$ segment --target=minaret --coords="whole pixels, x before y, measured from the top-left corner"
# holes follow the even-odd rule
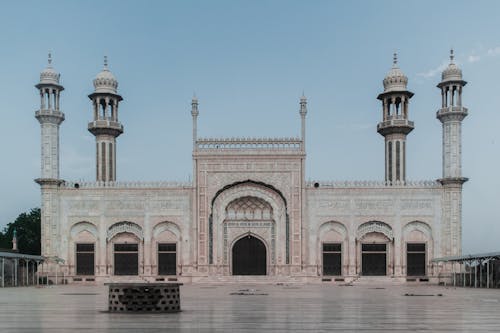
[[[378,95],[378,99],[382,101],[382,120],[377,126],[377,130],[385,139],[385,181],[392,184],[399,181],[404,182],[406,179],[406,137],[414,128],[414,123],[408,120],[409,100],[414,94],[407,90],[408,79],[400,69],[397,63],[397,54],[394,55],[392,68],[383,80],[384,92]]]
[[[35,87],[39,89],[40,93],[40,108],[36,113],[35,117],[39,122],[41,126],[41,137],[42,141],[41,148],[41,178],[38,180],[59,180],[59,126],[65,119],[64,113],[60,112],[60,92],[65,89],[59,84],[60,74],[57,73],[52,66],[52,60],[50,52],[48,58],[48,66],[40,73],[40,81]]]
[[[300,99],[300,111],[299,111],[301,118],[301,134],[302,146],[302,150],[305,151],[305,137],[306,125],[307,105],[307,99],[303,93]]]
[[[13,230],[12,247],[12,251],[17,252],[18,252],[17,235],[16,229]]]
[[[39,89],[40,97],[40,108],[34,115],[39,122],[41,127],[41,177],[35,180],[41,187],[41,255],[48,256],[54,255],[53,250],[58,248],[58,240],[54,239],[59,227],[57,219],[58,203],[55,197],[59,184],[63,181],[59,179],[59,126],[64,121],[65,117],[60,108],[60,94],[64,89],[60,82],[60,74],[56,72],[52,66],[52,60],[50,52],[48,58],[48,65],[40,74],[40,81],[35,87]]]
[[[462,79],[462,71],[454,62],[454,58],[453,50],[450,51],[450,63],[446,69],[442,72],[442,81],[436,86],[441,89],[442,105],[435,116],[441,121],[443,130],[442,139],[442,148],[443,176],[440,180],[445,190],[444,195],[443,215],[444,233],[447,238],[443,238],[442,251],[441,255],[461,255],[461,223],[462,191],[462,184],[466,182],[467,178],[462,177],[461,164],[461,124],[463,119],[467,116],[468,110],[462,106],[462,91],[467,82]]]
[[[198,100],[195,94],[193,96],[191,104],[191,112],[193,124],[193,129],[192,127],[193,133],[192,132],[193,138],[193,151],[197,150],[196,149],[197,133],[197,118],[199,114],[198,107]]]
[[[118,118],[118,106],[122,98],[117,92],[118,83],[115,77],[108,69],[107,57],[104,57],[104,68],[96,77],[93,82],[95,89],[93,93],[88,96],[92,101],[93,107],[93,121],[88,124],[88,129],[96,138],[96,180],[107,182],[116,180],[116,138],[123,133],[123,127]]]

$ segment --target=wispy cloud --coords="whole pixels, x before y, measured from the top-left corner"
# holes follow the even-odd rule
[[[468,62],[472,63],[477,62],[481,60],[481,57],[477,55],[469,55],[467,59]]]
[[[500,46],[498,46],[487,50],[487,55],[492,56],[496,56],[500,55]]]
[[[416,74],[419,76],[425,78],[431,78],[439,74],[447,67],[449,62],[443,62],[442,64],[435,68],[433,68],[424,72],[418,73]]]
[[[475,50],[461,59],[465,59],[464,62],[466,61],[469,63],[476,63],[481,61],[487,56],[491,57],[494,56],[500,56],[500,46],[495,47],[491,48],[478,54]],[[449,62],[450,61],[446,60],[436,67],[420,73],[417,73],[417,76],[424,78],[431,78],[439,74],[448,66]],[[455,61],[460,64],[459,60]]]

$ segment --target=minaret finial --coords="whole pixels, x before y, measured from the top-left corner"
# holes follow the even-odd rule
[[[397,57],[397,53],[395,51],[393,54],[393,67],[396,67],[397,65],[397,61],[398,61]]]
[[[49,51],[48,54],[48,64],[50,68],[52,61],[51,51]]]
[[[106,55],[104,57],[104,68],[107,69],[108,69],[108,59]]]
[[[454,51],[452,47],[450,50],[450,63],[453,63],[454,61]]]
[[[301,100],[305,100],[306,98],[304,90],[302,92]]]

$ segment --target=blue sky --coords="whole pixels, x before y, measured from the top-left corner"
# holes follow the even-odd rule
[[[440,92],[435,86],[448,59],[449,49],[453,47],[468,84],[464,92],[464,104],[470,110],[463,124],[463,174],[471,179],[464,187],[463,216],[463,236],[464,252],[499,250],[500,220],[497,208],[500,202],[500,130],[500,25],[498,21],[499,1],[52,1],[5,1],[0,10],[0,80],[2,159],[0,166],[0,227],[12,221],[18,214],[40,204],[39,186],[32,181],[39,176],[40,130],[34,114],[40,103],[35,87],[46,61],[48,49],[53,52],[54,66],[60,73],[64,90],[61,104],[67,120],[61,126],[61,177],[68,180],[94,180],[94,137],[85,129],[91,117],[91,106],[87,96],[92,90],[92,80],[101,69],[104,55],[109,57],[110,68],[119,80],[119,91],[124,98],[119,115],[126,131],[118,140],[118,180],[188,180],[192,173],[190,99],[195,91],[200,101],[199,135],[204,137],[261,136],[298,136],[300,132],[299,98],[303,90],[309,100],[307,122],[307,178],[326,180],[382,180],[384,176],[383,138],[375,131],[381,116],[381,106],[376,97],[382,90],[382,80],[392,64],[392,52],[398,51],[400,68],[409,76],[409,89],[415,93],[410,104],[410,118],[417,126],[407,139],[408,180],[438,179],[441,175],[441,125],[434,115],[440,103]]]

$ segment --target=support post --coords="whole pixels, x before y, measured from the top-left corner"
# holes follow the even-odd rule
[[[482,286],[482,264],[483,264],[481,260],[478,262],[480,262],[479,275],[480,276],[479,281],[479,288],[483,287]]]
[[[37,268],[36,277],[36,283],[38,287],[39,284],[39,279],[40,273],[39,275],[40,269],[40,264],[38,260],[36,263]]]
[[[487,263],[487,283],[486,288],[490,288],[490,261],[492,260],[488,260]]]
[[[452,266],[453,282],[453,286],[456,287],[456,281],[455,266],[455,262],[452,262]]]
[[[477,288],[477,275],[478,265],[479,263],[477,262],[475,267],[474,282],[474,288]]]
[[[469,287],[472,287],[472,261],[470,261],[469,264]]]
[[[26,286],[30,285],[29,284],[29,262],[30,261],[26,260]]]
[[[55,277],[55,285],[59,284],[58,283],[58,269],[59,267],[56,261]]]
[[[32,284],[34,287],[35,283],[35,262],[33,262],[32,265]]]
[[[5,286],[5,276],[4,272],[5,264],[5,258],[2,258],[2,288],[6,287]]]
[[[15,259],[14,262],[14,286],[17,287],[18,285],[17,277],[18,271],[18,259]]]
[[[462,268],[463,279],[462,283],[464,288],[466,286],[465,277],[465,267],[466,267],[464,263],[462,261],[461,265],[463,269]]]

